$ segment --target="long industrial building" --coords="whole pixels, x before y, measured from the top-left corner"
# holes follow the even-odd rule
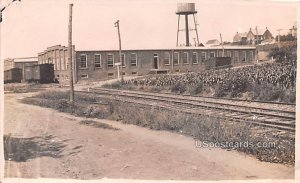
[[[223,52],[223,48],[219,46],[216,47],[178,47],[170,49],[138,49],[122,50],[122,56],[123,66],[122,71],[124,76],[139,75],[146,75],[153,71],[169,73],[194,72],[205,70],[204,61],[213,57],[222,56]],[[120,62],[119,50],[79,50],[75,51],[75,46],[73,46],[74,76],[75,83],[86,80],[102,80],[110,78],[117,78],[118,75],[116,63]],[[45,51],[38,54],[38,64],[50,63],[54,63],[55,77],[60,82],[66,82],[68,79],[68,60],[67,47],[58,45],[47,48]],[[231,61],[232,65],[254,62],[256,59],[256,47],[248,46],[224,46],[224,56],[231,57]]]

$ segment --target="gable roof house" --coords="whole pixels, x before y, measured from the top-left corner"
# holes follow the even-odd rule
[[[266,26],[266,30],[264,31],[257,29],[258,28],[252,29],[250,27],[250,29],[247,35],[247,43],[250,44],[259,44],[263,42],[261,41],[270,40],[274,39],[274,37],[273,37],[271,32],[269,31],[267,27]]]
[[[241,33],[237,32],[233,38],[233,44],[246,45],[247,43],[247,32],[243,33]]]
[[[252,29],[251,27],[247,35],[247,44],[259,44],[263,39],[263,31],[256,29],[252,30]]]
[[[221,43],[218,41],[220,40],[214,39],[213,40],[209,40],[206,42],[206,46],[210,47],[215,46],[219,46]]]
[[[267,27],[266,28],[266,29],[263,35],[263,40],[270,40],[275,38],[273,37],[271,32],[269,31]]]

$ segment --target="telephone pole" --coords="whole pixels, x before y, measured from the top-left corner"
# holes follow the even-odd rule
[[[21,0],[12,0],[10,3],[2,8],[0,8],[0,24],[2,21],[2,12],[14,2],[18,1],[21,2]]]
[[[256,46],[258,43],[258,33],[257,26],[255,27],[256,33]]]
[[[282,31],[282,29],[277,29],[278,33],[278,47],[280,48],[281,47],[280,40],[280,31]]]
[[[119,60],[121,64],[120,63],[121,69],[120,69],[121,71],[121,83],[125,82],[124,81],[123,74],[123,63],[122,59],[121,46],[121,38],[119,25],[119,21],[118,19],[115,23],[115,27],[117,27],[118,31],[119,46]],[[125,60],[124,61],[125,63]]]
[[[225,54],[223,42],[221,33],[220,32],[220,36],[222,48],[222,56],[223,58]]]
[[[73,76],[73,65],[72,44],[72,10],[73,4],[70,4],[69,7],[69,21],[68,42],[69,59],[69,70],[70,92],[70,101],[73,105],[74,103],[74,93]]]

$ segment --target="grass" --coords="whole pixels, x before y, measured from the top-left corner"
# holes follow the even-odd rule
[[[250,123],[243,123],[225,120],[220,116],[214,116],[190,114],[179,111],[171,110],[163,108],[146,106],[141,104],[131,103],[121,101],[111,100],[104,98],[99,98],[97,95],[76,93],[74,106],[68,102],[68,92],[45,92],[36,96],[24,99],[23,102],[40,106],[45,107],[53,108],[59,111],[70,113],[74,115],[90,118],[104,118],[111,119],[156,130],[166,130],[184,134],[191,136],[202,141],[216,142],[220,143],[225,142],[251,142],[255,144],[262,142],[274,142],[277,146],[273,148],[238,148],[226,147],[230,149],[235,149],[253,155],[262,161],[281,163],[294,164],[295,158],[295,138],[293,134],[287,133],[280,133],[276,130],[269,130],[265,128],[255,126]],[[81,125],[87,125],[102,128],[110,129],[113,127],[86,119],[88,120],[81,121]]]
[[[17,83],[8,83],[4,85],[4,91],[8,92],[17,93],[24,93],[33,92],[41,88],[40,85],[41,84],[33,84]]]

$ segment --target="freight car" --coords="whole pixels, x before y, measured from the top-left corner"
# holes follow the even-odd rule
[[[205,61],[205,68],[206,70],[215,69],[219,69],[232,67],[231,62],[231,57],[215,57],[211,58]]]
[[[29,66],[25,67],[25,81],[30,82],[47,83],[53,83],[54,81],[54,65],[52,64],[41,64],[37,65]]]
[[[22,79],[22,69],[17,68],[14,68],[4,71],[4,83],[20,83]]]

